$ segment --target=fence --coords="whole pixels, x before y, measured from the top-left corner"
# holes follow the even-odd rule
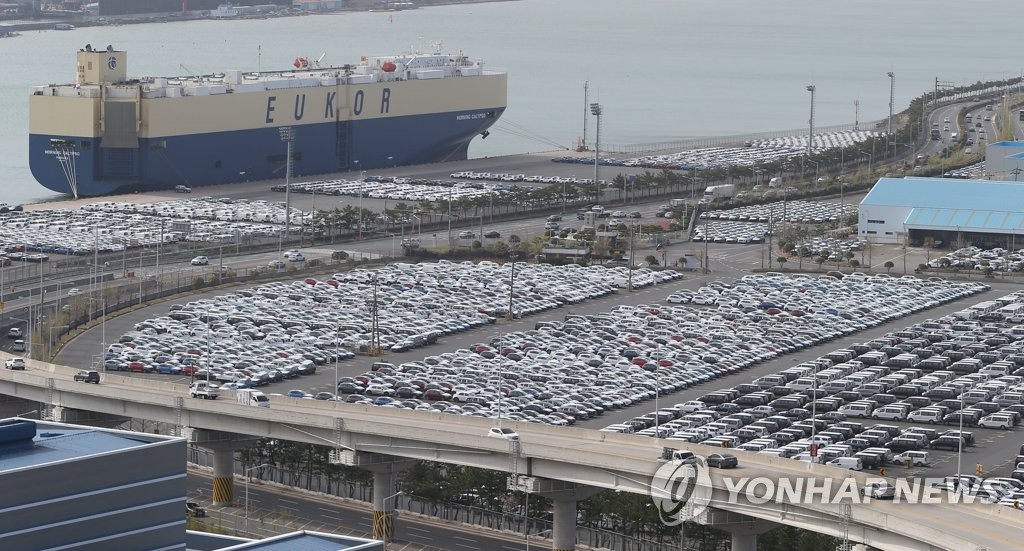
[[[521,534],[525,540],[528,533],[531,542],[549,537],[552,526],[551,520],[540,518],[526,518],[522,515],[447,502],[430,501],[403,494],[391,500],[397,510],[490,529]],[[319,473],[305,473],[272,466],[247,472],[251,480],[274,483],[315,493],[367,503],[372,501],[372,485],[334,479]],[[677,540],[662,542],[625,535],[594,527],[577,526],[577,544],[584,547],[620,551],[679,551],[693,548],[698,542],[681,542]],[[295,529],[289,518],[281,512],[249,508],[249,519],[261,519],[257,522],[249,521],[249,533],[263,537],[279,533],[273,530],[280,528]],[[212,467],[212,454],[205,449],[193,447],[189,449],[189,462],[206,467]],[[234,471],[243,474],[252,466],[236,457]],[[361,535],[357,529],[350,535]]]

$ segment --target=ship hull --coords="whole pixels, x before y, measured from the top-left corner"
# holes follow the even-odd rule
[[[31,172],[36,180],[48,189],[62,193],[72,193],[68,175],[69,162],[59,160],[60,154],[51,144],[54,139],[74,142],[77,146],[65,158],[73,159],[73,172],[79,196],[94,196],[121,192],[165,190],[180,184],[193,187],[285,178],[287,153],[277,127],[152,138],[139,137],[137,149],[103,149],[101,138],[58,134],[31,134],[29,138]],[[362,171],[406,165],[465,160],[470,142],[494,124],[504,111],[503,106],[461,112],[417,115],[335,123],[306,124],[293,129],[292,176],[300,177],[354,170]]]
[[[417,58],[387,60],[357,67],[353,75],[338,69],[243,75],[237,71],[205,77],[130,80],[126,76],[126,52],[80,50],[78,84],[36,86],[29,100],[29,160],[33,177],[49,190],[80,196],[94,196],[120,192],[170,189],[178,185],[193,187],[285,178],[287,161],[286,133],[292,141],[292,175],[298,177],[466,159],[469,143],[496,122],[507,106],[507,75],[464,63],[444,56],[426,56],[423,67],[408,68],[400,75],[379,69],[376,64],[394,71],[400,63],[416,63]]]

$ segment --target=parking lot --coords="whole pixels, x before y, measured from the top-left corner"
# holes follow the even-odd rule
[[[824,416],[818,428],[834,445],[823,457],[849,446],[851,455],[866,448],[886,448],[887,441],[873,431],[861,436],[856,425],[841,425],[843,410],[852,421],[866,402],[878,411],[864,417],[885,416],[898,445],[915,440],[926,450],[940,435],[910,436],[907,417],[945,408],[937,422],[960,424],[953,402],[965,392],[964,424],[975,432],[976,445],[987,445],[991,429],[973,427],[980,422],[997,427],[1000,419],[1018,417],[1024,355],[1018,342],[1024,332],[992,322],[978,322],[967,312],[945,315],[842,347],[792,366],[791,354],[980,292],[984,284],[878,277],[857,281],[750,275],[733,282],[715,281],[688,291],[676,287],[661,304],[618,305],[598,313],[549,315],[533,330],[503,331],[477,330],[475,341],[464,347],[403,362],[416,352],[386,357],[373,369],[344,350],[339,326],[306,335],[285,316],[259,324],[259,309],[241,299],[257,299],[256,291],[172,308],[167,317],[140,323],[116,352],[119,359],[143,363],[143,351],[126,355],[128,342],[158,350],[150,339],[158,335],[179,338],[186,349],[163,351],[170,356],[192,356],[180,366],[213,364],[221,368],[214,376],[231,371],[250,379],[259,366],[279,369],[286,380],[284,365],[313,365],[329,371],[336,356],[344,365],[340,399],[400,407],[558,424],[619,424],[622,412],[648,411],[666,423],[652,432],[689,441],[735,436],[748,451],[800,455],[797,433],[808,428],[811,411]],[[271,285],[261,299],[291,290],[300,312],[325,296],[363,291],[361,298],[348,298],[354,312],[365,303],[372,271],[358,271],[324,282]],[[434,292],[421,282],[400,283],[403,269],[391,269],[375,276],[390,282],[383,299],[388,328],[403,328],[399,296],[412,289]],[[734,379],[756,364],[775,364],[788,359],[791,367],[775,373],[763,373],[722,393],[707,392],[718,378]],[[479,285],[490,266],[451,265],[475,276],[436,280],[454,293]],[[297,390],[312,397],[325,392],[321,374],[313,386],[302,377],[268,387],[271,394]],[[515,296],[527,304],[517,315],[530,316],[574,304],[567,294],[553,304],[531,301],[529,294]],[[703,415],[747,422],[720,434],[701,433],[718,420],[693,422]],[[462,312],[490,326],[503,312],[472,305]],[[819,375],[818,400],[808,399],[807,379]],[[898,369],[888,361],[904,361],[907,353],[919,358],[912,367]],[[704,403],[693,412],[694,400],[678,401],[699,388]],[[165,368],[172,360],[164,357],[154,370],[181,377],[182,371]],[[450,331],[437,336],[446,342],[462,332],[453,317]],[[948,452],[932,451],[933,468],[948,462]],[[575,301],[608,301],[617,297],[604,292]],[[239,359],[255,349],[272,355],[266,358]],[[346,343],[350,348],[365,346],[365,323],[360,339]],[[663,408],[653,413],[652,398],[660,391]],[[771,436],[778,432],[795,437],[783,445]],[[381,344],[402,345],[390,330]],[[316,329],[315,313],[304,315],[305,326]],[[235,379],[227,387],[263,384]],[[602,280],[608,292],[618,286],[613,278]],[[679,285],[661,280],[662,293]],[[536,281],[549,281],[551,273],[537,273]],[[176,316],[186,323],[179,328],[169,322]],[[778,429],[760,437],[760,426]],[[228,319],[234,312],[245,312],[244,319]],[[1024,299],[1015,295],[1001,300],[1006,303]],[[524,273],[523,287],[532,285]]]

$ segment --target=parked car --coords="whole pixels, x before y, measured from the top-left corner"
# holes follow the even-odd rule
[[[207,256],[201,256],[203,255],[194,257],[191,261],[191,265],[196,266],[204,266],[209,264],[209,260]]]

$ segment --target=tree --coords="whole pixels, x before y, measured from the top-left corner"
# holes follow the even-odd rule
[[[657,259],[654,255],[647,255],[645,258],[645,262],[650,266],[658,266],[659,264],[658,260]]]
[[[860,266],[860,262],[856,259],[850,259],[849,264],[852,268],[856,268]]]
[[[888,274],[895,265],[890,259],[890,261],[886,261],[883,266],[886,268]]]
[[[781,269],[784,264],[789,260],[786,256],[780,256],[782,255],[778,256],[776,260],[779,265]]]
[[[821,269],[824,263],[828,260],[828,256],[825,254],[820,254],[815,260],[815,261],[818,265],[819,269]]]

